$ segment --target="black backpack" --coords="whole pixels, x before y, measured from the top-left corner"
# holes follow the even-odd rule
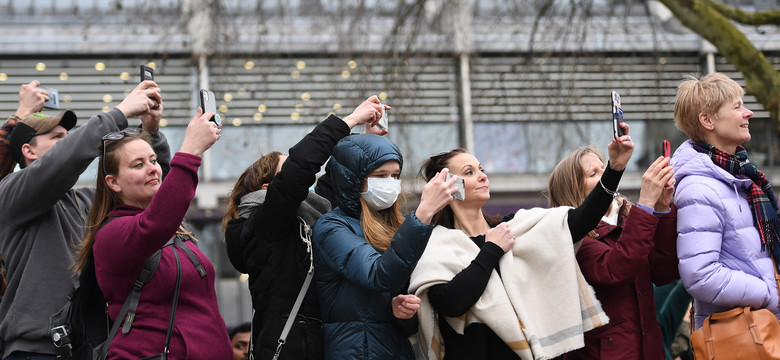
[[[110,344],[119,328],[113,326],[108,314],[107,303],[96,279],[94,257],[90,254],[75,286],[65,305],[56,313],[50,317],[50,334],[55,347],[56,358],[63,360],[103,360]],[[128,333],[134,320],[142,289],[153,277],[159,264],[162,250],[158,250],[145,260],[133,286],[118,315],[118,319],[123,320],[122,333]],[[202,278],[207,275],[204,267],[184,242],[191,239],[189,235],[177,234],[163,247],[176,245],[184,251]],[[171,333],[179,290],[180,268],[179,259],[174,246],[173,251],[177,265],[177,279],[166,342],[166,352]]]
[[[50,319],[50,332],[55,348],[56,358],[66,360],[96,360],[94,354],[96,349],[100,349],[101,345],[107,346],[111,342],[107,340],[112,324],[109,318],[106,300],[97,282],[93,255],[90,254],[68,299],[67,303],[56,313]],[[161,251],[159,250],[144,261],[142,268],[130,293],[125,301],[126,307],[130,307],[128,303],[134,298],[136,307],[143,287],[153,276],[160,261]],[[127,312],[135,313],[134,307]]]

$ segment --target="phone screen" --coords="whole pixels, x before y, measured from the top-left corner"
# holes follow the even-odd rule
[[[141,82],[142,82],[146,80],[150,80],[154,81],[154,69],[146,65],[140,65],[140,76]]]
[[[221,119],[218,113],[217,113],[215,96],[213,92],[205,89],[200,89],[200,99],[201,107],[204,112],[211,112],[215,115],[209,120],[214,122],[218,125],[221,125]]]
[[[456,200],[463,201],[465,198],[464,182],[463,178],[458,177],[458,178],[455,182],[452,187],[458,189],[458,191],[452,194],[453,198]],[[446,178],[446,180],[448,180],[453,176],[451,173],[447,173]]]
[[[623,113],[621,101],[620,96],[616,91],[612,91],[611,94],[612,118],[613,128],[613,137],[616,138],[625,135],[623,128],[619,125],[623,123]]]

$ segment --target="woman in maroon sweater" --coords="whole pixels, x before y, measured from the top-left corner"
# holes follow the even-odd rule
[[[133,285],[145,259],[162,248],[161,259],[154,275],[141,292],[140,301],[129,332],[118,331],[109,348],[108,359],[136,359],[149,357],[164,352],[177,274],[177,255],[180,260],[180,288],[169,350],[168,359],[232,359],[233,355],[224,320],[219,313],[215,291],[215,272],[210,262],[192,241],[165,246],[177,233],[190,203],[195,194],[202,154],[218,139],[221,129],[209,120],[213,114],[199,111],[189,124],[181,149],[172,159],[170,171],[162,182],[162,171],[147,135],[135,132],[112,133],[103,138],[94,200],[78,265],[82,266],[92,251],[98,283],[108,303],[109,316],[112,321],[128,321],[116,318]]]
[[[610,320],[609,324],[585,333],[585,347],[566,354],[565,360],[580,359],[661,360],[665,359],[661,330],[656,319],[652,284],[663,285],[679,278],[676,248],[676,211],[672,205],[674,189],[673,169],[667,166],[668,158],[658,157],[642,176],[642,184],[637,204],[632,204],[620,196],[614,198],[609,209],[597,226],[584,237],[576,257],[585,278],[592,286]],[[558,164],[551,174],[548,190],[550,206],[578,206],[592,189],[600,187],[599,182],[604,172],[604,159],[595,147],[583,147],[572,152]]]

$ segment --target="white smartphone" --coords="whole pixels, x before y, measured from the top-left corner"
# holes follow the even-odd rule
[[[388,130],[388,114],[387,110],[384,105],[380,103],[381,107],[381,115],[380,119],[377,123],[377,126],[382,130]]]
[[[465,197],[464,182],[463,178],[459,177],[458,177],[454,184],[452,186],[453,188],[457,188],[459,190],[452,194],[453,198],[460,201],[464,201]],[[446,178],[446,180],[448,180],[453,176],[455,176],[450,173],[447,173]]]

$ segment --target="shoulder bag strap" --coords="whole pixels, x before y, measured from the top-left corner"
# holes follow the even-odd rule
[[[311,283],[313,275],[313,271],[310,270],[307,274],[303,285],[299,292],[298,296],[285,325],[278,341],[278,345],[275,353],[272,360],[278,360],[283,345],[285,344],[287,335],[288,335],[290,330],[299,310],[303,300]]]
[[[170,339],[172,335],[172,332],[174,321],[178,300],[180,290],[181,274],[181,264],[175,246],[171,246],[176,261],[177,269],[177,274],[175,287],[173,299],[172,303],[171,314],[169,318],[169,323],[167,331],[166,340],[164,351],[164,354],[166,354],[166,359],[169,352]]]

